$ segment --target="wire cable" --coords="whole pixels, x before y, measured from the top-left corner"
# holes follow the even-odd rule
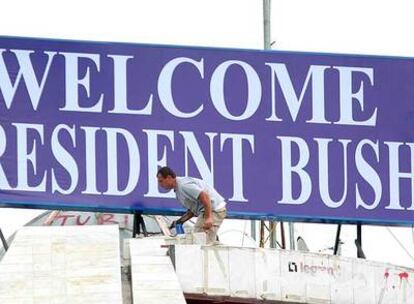
[[[400,241],[391,230],[389,227],[385,227],[395,240],[405,252],[411,259],[412,260],[414,261],[414,258],[410,253]]]

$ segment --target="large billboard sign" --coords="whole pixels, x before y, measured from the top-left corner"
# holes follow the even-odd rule
[[[182,210],[174,198],[174,192],[165,192],[157,186],[156,173],[160,166],[169,165],[180,175],[201,177],[211,184],[227,199],[230,217],[267,218],[409,224],[414,222],[414,59],[402,58],[185,47],[0,37],[0,201],[3,206],[18,207],[156,213],[174,213]]]

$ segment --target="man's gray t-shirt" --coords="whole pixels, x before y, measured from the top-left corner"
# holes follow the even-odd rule
[[[204,205],[197,199],[202,191],[206,192],[209,196],[211,201],[212,211],[215,211],[224,208],[226,205],[224,198],[212,187],[202,180],[200,179],[189,177],[176,177],[177,186],[175,190],[177,200],[186,208],[198,216],[202,212],[204,211]]]

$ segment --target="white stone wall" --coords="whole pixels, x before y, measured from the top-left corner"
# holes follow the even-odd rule
[[[93,226],[41,227],[25,227],[18,231],[14,240],[0,264],[0,304],[55,304],[68,303],[75,304],[79,303],[122,304],[122,296],[119,248],[119,231],[118,226]]]
[[[184,293],[203,293],[213,296],[217,295],[245,298],[252,298],[274,300],[282,300],[287,302],[351,304],[409,304],[414,303],[414,270],[376,262],[372,262],[360,259],[342,258],[332,256],[270,249],[226,247],[221,246],[176,245],[175,252],[176,270]]]
[[[185,304],[186,302],[179,282],[171,261],[170,257],[167,256],[167,248],[163,247],[166,244],[164,239],[160,238],[149,238],[145,239],[132,239],[129,241],[131,262],[131,271],[133,299],[133,304]]]

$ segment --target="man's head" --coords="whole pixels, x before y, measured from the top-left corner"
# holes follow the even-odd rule
[[[158,170],[157,175],[158,182],[161,187],[165,189],[171,189],[175,188],[176,184],[176,175],[174,171],[171,168],[167,167],[163,167]]]

